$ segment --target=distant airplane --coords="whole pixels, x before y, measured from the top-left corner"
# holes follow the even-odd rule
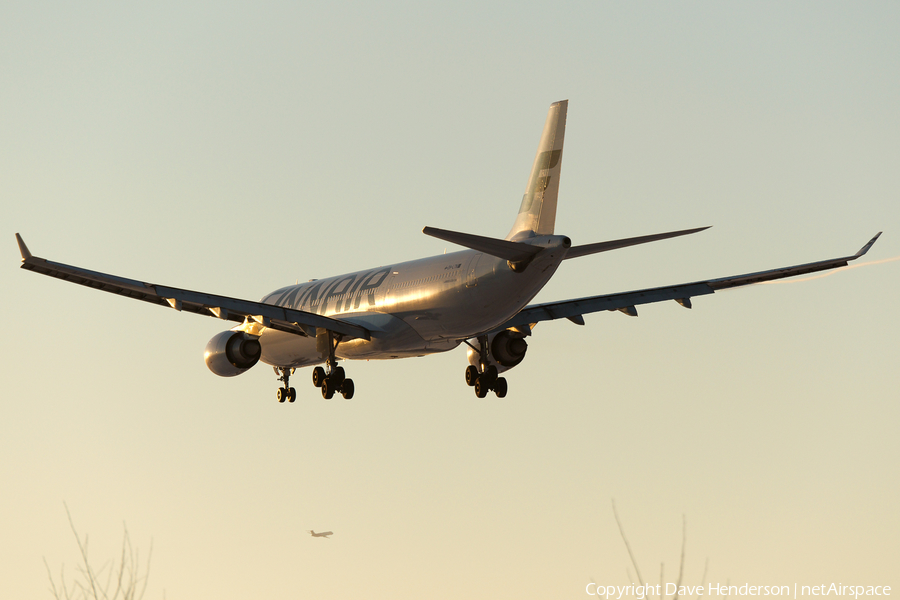
[[[322,537],[327,539],[331,539],[330,538],[329,536],[333,535],[333,532],[329,531],[318,533],[317,533],[313,530],[309,530],[309,534],[310,533],[312,537]]]
[[[337,360],[406,358],[447,351],[464,344],[469,347],[465,381],[480,399],[492,390],[501,398],[507,395],[507,380],[499,374],[523,362],[533,327],[540,322],[564,318],[578,325],[585,325],[583,314],[615,310],[636,317],[638,305],[671,300],[691,309],[691,298],[729,288],[842,267],[866,253],[879,237],[879,233],[854,255],[753,273],[647,289],[529,305],[565,260],[698,232],[704,227],[575,246],[568,237],[554,233],[568,100],[551,104],[519,211],[510,232],[502,239],[425,227],[423,233],[469,249],[283,287],[256,302],[157,285],[65,265],[32,256],[20,235],[16,235],[25,269],[105,291],[175,309],[240,323],[210,339],[205,352],[206,364],[217,376],[240,375],[261,361],[273,367],[282,385],[277,392],[278,401],[295,402],[296,392],[289,380],[297,367],[313,366],[312,379],[326,400],[339,393],[349,400],[354,394],[354,385]],[[345,250],[357,238],[361,252],[366,244],[377,244],[380,234],[376,228],[371,239],[352,237],[340,243]],[[323,217],[343,231],[351,230],[352,215]],[[582,272],[594,279],[596,272],[582,267]],[[395,386],[404,390],[408,384],[401,379]],[[472,206],[472,218],[478,222],[477,208]],[[385,207],[386,219],[392,209]]]

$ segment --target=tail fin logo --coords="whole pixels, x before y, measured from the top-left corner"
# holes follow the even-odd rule
[[[532,174],[532,181],[530,181],[526,192],[523,198],[519,213],[526,213],[530,211],[536,197],[541,197],[549,185],[551,178],[550,172],[560,161],[562,150],[555,150],[542,152],[538,158],[538,167]]]
[[[510,240],[525,236],[554,234],[555,219],[560,178],[567,108],[567,101],[560,101],[550,106],[517,217],[506,239]]]

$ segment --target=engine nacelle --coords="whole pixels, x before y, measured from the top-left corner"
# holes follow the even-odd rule
[[[207,344],[204,357],[206,363],[209,369],[217,375],[225,377],[236,376],[246,371],[259,361],[261,354],[261,346],[258,337],[239,331],[225,331],[213,337]]]
[[[503,372],[521,363],[525,356],[528,345],[523,334],[515,331],[505,330],[489,336],[488,343],[490,354],[488,363],[497,366],[498,372]],[[476,366],[480,365],[480,357],[478,352],[469,347],[468,354],[469,363]],[[476,348],[480,348],[478,340],[473,338],[468,342]]]

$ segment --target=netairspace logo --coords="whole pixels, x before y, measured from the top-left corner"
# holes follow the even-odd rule
[[[713,596],[780,596],[797,598],[807,596],[837,596],[858,598],[869,596],[891,596],[891,586],[843,585],[839,583],[824,584],[811,586],[794,584],[793,586],[784,585],[778,586],[745,584],[741,585],[727,585],[714,584],[694,586],[683,585],[679,586],[673,583],[650,585],[606,586],[589,582],[585,589],[587,595],[603,597],[607,600],[620,600],[630,596],[638,600],[643,600],[664,595],[669,596],[679,595],[683,597],[708,595]]]

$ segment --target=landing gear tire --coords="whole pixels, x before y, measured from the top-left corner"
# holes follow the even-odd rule
[[[318,366],[313,369],[312,376],[313,383],[315,387],[321,387],[326,377],[325,370],[320,366]]]
[[[291,367],[273,367],[277,375],[281,375],[277,379],[284,384],[278,389],[276,395],[278,402],[283,403],[286,401],[294,402],[296,398],[296,392],[294,388],[290,387],[290,377],[293,373],[295,369]]]
[[[503,398],[507,395],[508,387],[506,379],[500,376],[496,381],[494,385],[494,392],[498,398]]]
[[[489,387],[486,380],[484,376],[481,376],[476,379],[474,387],[475,389],[475,393],[478,398],[485,398],[489,390]]]
[[[485,375],[492,381],[496,380],[498,376],[498,368],[494,365],[489,365],[485,371]]]
[[[468,386],[475,386],[477,380],[479,375],[477,367],[473,365],[469,365],[465,371],[465,381]]]
[[[327,329],[324,333],[327,337],[322,337],[322,331],[317,332],[317,348],[321,348],[320,343],[327,342],[328,354],[325,364],[327,369],[320,366],[314,367],[312,376],[314,385],[321,388],[323,398],[330,399],[338,392],[346,399],[352,398],[354,393],[354,385],[352,380],[347,379],[344,368],[339,366],[335,351],[342,338],[343,337]]]

